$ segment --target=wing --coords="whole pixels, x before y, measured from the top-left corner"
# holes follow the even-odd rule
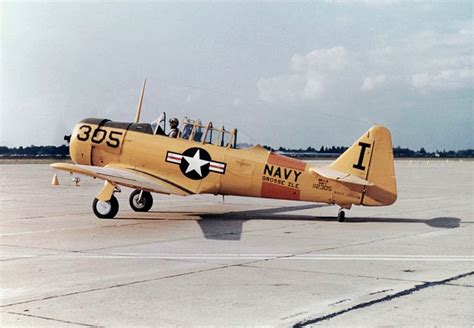
[[[359,185],[368,186],[372,186],[373,183],[353,175],[333,169],[328,167],[316,168],[313,167],[308,170],[326,178],[342,182]]]
[[[56,163],[51,165],[52,168],[56,169],[80,174],[109,181],[115,184],[137,189],[141,189],[158,193],[182,195],[183,196],[192,194],[192,192],[172,182],[162,178],[153,173],[148,172],[134,168],[118,165],[108,165],[104,167],[80,165],[61,163]]]

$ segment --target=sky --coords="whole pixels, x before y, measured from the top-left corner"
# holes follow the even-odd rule
[[[0,7],[0,145],[14,146],[41,145],[60,145],[78,121],[88,117],[106,118],[116,121],[133,121],[142,82],[147,77],[147,86],[143,104],[142,121],[151,122],[165,110],[168,116],[199,118],[203,121],[238,129],[241,142],[298,148],[351,144],[374,124],[383,124],[391,130],[394,146],[433,150],[474,148],[473,90],[474,30],[472,1],[449,1],[355,0],[351,1],[324,0],[289,2],[125,2],[115,3],[93,2],[1,2]]]

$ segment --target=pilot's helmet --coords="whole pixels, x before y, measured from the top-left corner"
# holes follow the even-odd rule
[[[179,126],[179,120],[176,118],[171,118],[169,121],[169,122],[172,126],[173,124],[177,126],[178,124]]]

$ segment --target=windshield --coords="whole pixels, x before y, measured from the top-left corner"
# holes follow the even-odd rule
[[[153,129],[153,134],[164,135],[166,135],[165,128],[166,130],[166,114],[164,111],[158,118],[151,123],[152,131]]]

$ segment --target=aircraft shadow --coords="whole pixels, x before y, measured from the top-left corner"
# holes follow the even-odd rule
[[[243,223],[249,220],[306,220],[310,221],[314,219],[314,216],[304,215],[276,215],[276,214],[288,212],[318,208],[329,206],[332,205],[320,204],[311,204],[309,205],[304,205],[255,210],[235,211],[226,213],[206,214],[200,215],[200,219],[197,221],[206,239],[223,240],[240,240],[241,238]]]
[[[200,215],[201,219],[197,221],[206,239],[223,240],[240,240],[244,222],[251,220],[273,220],[296,221],[329,222],[337,222],[337,217],[318,217],[307,215],[302,215],[280,214],[286,212],[321,207],[330,205],[324,205],[314,206],[309,205],[298,207],[299,206],[292,207],[257,210],[253,211],[233,212],[221,214],[212,214]],[[430,219],[392,218],[368,217],[350,217],[342,224],[350,224],[351,222],[364,223],[406,223],[425,224],[434,228],[439,228],[450,229],[459,227],[461,219],[452,217],[438,217]]]
[[[206,239],[217,240],[232,240],[236,241],[241,239],[243,225],[246,221],[255,220],[309,221],[314,222],[337,222],[336,214],[333,216],[317,216],[298,214],[285,214],[290,212],[324,207],[333,205],[321,204],[308,204],[310,205],[289,206],[254,210],[234,211],[223,213],[201,214],[194,212],[159,212],[161,211],[150,212],[150,214],[182,214],[192,216],[198,215],[199,219],[196,220],[200,227]],[[394,223],[425,224],[433,228],[446,229],[459,228],[461,219],[453,217],[437,217],[429,219],[397,218],[369,217],[352,217],[348,216],[343,224],[358,223]],[[164,218],[131,218],[127,217],[121,219],[152,220],[161,220]]]

